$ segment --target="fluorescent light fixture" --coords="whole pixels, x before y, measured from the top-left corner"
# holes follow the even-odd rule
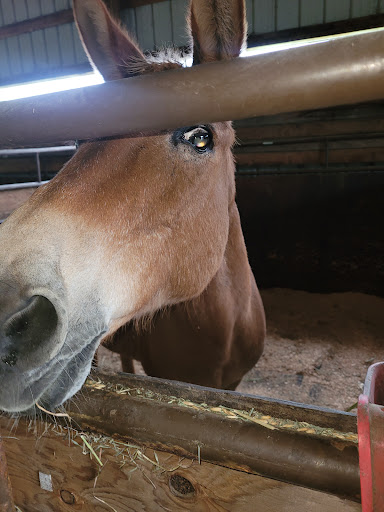
[[[350,37],[362,34],[383,31],[384,27],[379,27],[377,28],[369,29],[332,35],[320,36],[320,37],[297,40],[279,43],[270,44],[249,48],[242,52],[240,56],[243,57],[248,57],[253,56],[285,50],[322,43],[332,40]]]
[[[104,82],[102,77],[99,73],[94,72],[61,78],[38,81],[11,86],[6,86],[0,87],[0,101],[5,101],[41,95],[62,91],[84,87],[100,84]]]

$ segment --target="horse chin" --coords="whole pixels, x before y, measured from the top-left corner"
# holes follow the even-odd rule
[[[36,415],[36,403],[50,411],[61,405],[75,394],[82,386],[90,372],[92,361],[100,340],[104,333],[104,331],[97,336],[81,350],[69,359],[61,358],[61,352],[45,365],[23,374],[11,371],[8,377],[10,377],[8,386],[3,386],[3,393],[0,392],[0,411],[11,413],[18,413],[32,415]]]

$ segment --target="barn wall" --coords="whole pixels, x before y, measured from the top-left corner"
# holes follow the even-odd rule
[[[23,82],[32,79],[89,71],[90,67],[82,47],[73,22],[47,28],[11,37],[1,38],[1,28],[26,20],[50,14],[63,12],[71,7],[71,0],[0,0],[0,85]],[[357,18],[384,13],[384,2],[380,0],[246,0],[249,34],[261,34]],[[167,0],[133,8],[123,9],[120,14],[123,23],[136,37],[144,50],[152,50],[167,45],[185,46],[188,42],[185,26],[185,12],[189,0]]]
[[[298,289],[316,292],[356,291],[384,296],[384,239],[382,232],[384,217],[384,166],[379,166],[371,171],[301,171],[273,172],[254,174],[242,173],[241,168],[237,175],[237,199],[250,262],[260,288],[279,287]],[[29,196],[29,189],[22,191],[0,192],[0,220]],[[44,162],[44,178],[51,176],[60,164],[58,157]],[[19,175],[19,166],[15,166],[14,173],[23,182],[27,176]],[[31,160],[30,179],[35,179],[35,171]],[[4,177],[4,181],[11,181],[7,172],[8,178]]]
[[[382,235],[384,216],[384,167],[374,171],[355,171],[276,173],[253,175],[237,175],[237,199],[250,262],[260,288],[283,287],[318,292],[356,291],[384,296],[384,239]]]
[[[65,23],[65,24],[7,38],[0,40],[0,84],[11,82],[17,83],[22,82],[27,78],[37,78],[46,76],[63,74],[63,69],[68,74],[79,69],[90,70],[85,54],[80,42],[74,23]],[[71,8],[71,0],[0,0],[0,29],[5,26],[61,11]]]

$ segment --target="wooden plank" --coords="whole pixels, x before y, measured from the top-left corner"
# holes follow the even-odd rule
[[[325,0],[325,22],[331,22],[339,20],[347,20],[350,16],[350,0],[337,0],[336,2],[333,0]]]
[[[324,12],[324,0],[305,0],[301,2],[300,17],[300,26],[313,25],[321,24],[323,22]]]
[[[121,512],[144,510],[151,512],[162,510],[177,512],[188,510],[200,511],[261,512],[317,512],[356,512],[361,510],[360,504],[320,492],[202,462],[180,458],[172,453],[155,451],[140,445],[130,446],[113,439],[42,424],[36,423],[33,431],[24,419],[20,419],[18,427],[10,431],[10,421],[2,416],[0,420],[0,430],[4,438],[4,445],[16,505],[24,512],[55,512],[73,509],[88,512],[115,510]],[[45,474],[50,490],[43,490],[38,479]],[[101,460],[102,467],[90,454],[84,439]]]
[[[351,13],[352,17],[361,17],[376,14],[377,10],[377,6],[378,4],[377,0],[351,0],[351,4],[352,8]]]
[[[325,143],[322,148],[298,151],[297,147],[293,148],[290,152],[288,147],[284,151],[268,152],[245,152],[235,151],[236,159],[237,164],[243,166],[265,166],[286,165],[290,166],[295,165],[315,165],[324,166],[328,161],[328,164],[350,164],[367,163],[384,162],[384,151],[383,147],[356,149],[329,149],[327,157]]]
[[[356,430],[356,420],[354,416],[324,409],[317,409],[271,400],[248,396],[153,378],[119,374],[118,376],[108,375],[100,381],[88,381],[76,399],[76,406],[69,405],[67,411],[73,421],[83,429],[89,429],[108,435],[117,435],[127,439],[136,439],[155,449],[166,450],[184,456],[194,456],[201,448],[201,459],[231,468],[254,473],[315,489],[353,497],[359,492],[359,477],[357,447],[357,435],[352,431],[342,432],[340,428],[351,420]],[[300,414],[325,423],[336,419],[339,429],[322,428],[313,423],[299,421]],[[293,454],[300,452],[300,471],[297,470],[297,460]],[[289,415],[289,419],[277,416],[279,411]],[[249,408],[242,408],[243,399],[249,404]],[[261,402],[270,414],[263,412],[260,407]],[[251,413],[255,420],[247,419]]]
[[[171,0],[172,20],[172,24],[173,42],[176,47],[185,47],[189,45],[189,37],[187,32],[186,23],[186,17],[188,6],[188,2],[185,0]]]
[[[266,33],[271,32],[277,30],[276,25],[275,19],[276,9],[276,0],[259,0],[254,2],[254,31],[256,34],[261,33]]]
[[[308,139],[321,138],[337,138],[349,136],[355,134],[372,134],[372,136],[377,136],[384,133],[384,119],[375,120],[358,120],[346,121],[342,120],[318,122],[319,123],[281,124],[276,124],[256,126],[235,126],[236,133],[241,145],[252,144],[264,142],[275,142],[275,143],[300,141],[305,143]]]
[[[369,134],[373,137],[384,132],[384,105],[380,103],[356,105],[351,107],[343,107],[272,116],[268,116],[240,121],[234,123],[237,136],[242,144],[250,144],[263,141],[290,142],[315,138],[347,138],[354,134],[358,135]]]
[[[71,8],[66,10],[42,16],[38,15],[26,20],[6,25],[0,28],[0,39],[8,38],[9,37],[32,32],[46,28],[56,26],[73,21],[73,13]],[[28,5],[33,4],[36,0],[28,0]],[[31,7],[30,11],[35,11]]]
[[[299,0],[277,0],[277,16],[276,20],[277,25],[276,30],[283,30],[300,26],[299,25]]]
[[[96,372],[95,377],[109,382],[117,386],[123,384],[131,388],[144,388],[149,392],[164,395],[169,395],[194,402],[203,402],[213,407],[222,405],[228,408],[255,409],[266,415],[276,415],[281,418],[290,419],[295,418],[295,421],[302,421],[316,424],[325,428],[337,429],[346,432],[357,432],[356,415],[351,413],[290,402],[239,393],[232,391],[212,389],[185,383],[132,374],[123,374],[113,375],[100,372]]]
[[[156,48],[160,49],[165,47],[169,47],[172,42],[172,21],[171,4],[170,0],[166,0],[166,1],[159,3],[153,5],[154,36],[155,44]]]
[[[154,49],[155,44],[154,33],[154,23],[153,16],[152,5],[144,5],[144,6],[136,8],[136,25],[138,41],[142,49],[150,51]]]

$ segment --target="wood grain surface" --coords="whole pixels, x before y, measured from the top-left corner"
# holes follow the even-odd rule
[[[72,431],[69,438],[67,430],[42,423],[32,425],[21,418],[16,428],[11,428],[13,421],[1,416],[0,427],[8,461],[8,466],[16,504],[22,512],[51,512],[72,511],[93,512],[110,511],[121,512],[158,511],[162,510],[176,512],[187,511],[210,512],[215,511],[248,512],[295,512],[360,511],[360,505],[328,494],[233,470],[194,460],[183,459],[170,453],[158,452],[140,447],[129,447],[107,438],[83,435],[87,442],[97,454],[103,466],[95,460],[79,433]],[[42,490],[39,480],[39,472],[51,478],[53,491]]]

